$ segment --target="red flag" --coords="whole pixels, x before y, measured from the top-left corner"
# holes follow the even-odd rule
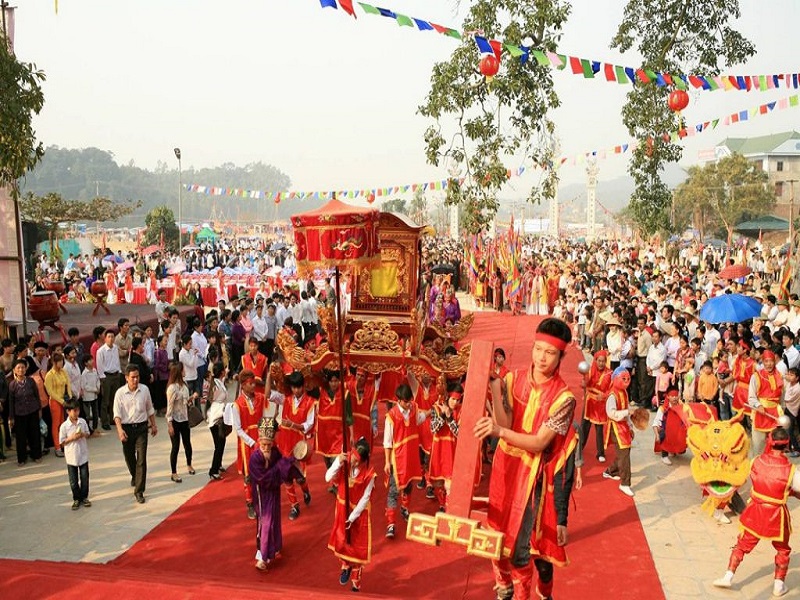
[[[488,41],[493,50],[495,56],[499,62],[503,59],[501,58],[502,50],[502,42],[493,39]]]
[[[357,18],[353,8],[353,4],[352,0],[339,0],[339,3],[343,10],[355,18]]]

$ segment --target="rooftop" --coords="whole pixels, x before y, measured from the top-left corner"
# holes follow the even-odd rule
[[[725,146],[734,152],[744,155],[754,155],[771,153],[776,149],[789,140],[795,139],[800,140],[800,134],[796,131],[789,131],[770,135],[748,138],[727,138],[720,143],[720,146]]]

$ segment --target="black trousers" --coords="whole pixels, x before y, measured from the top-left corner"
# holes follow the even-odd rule
[[[89,469],[88,462],[79,466],[67,465],[69,480],[73,501],[82,501],[87,499],[89,494]]]
[[[146,486],[147,463],[146,459],[148,442],[148,424],[146,420],[145,422],[133,424],[122,424],[122,427],[127,436],[127,440],[122,443],[124,458],[130,474],[134,482],[134,494],[144,494]]]
[[[181,441],[183,443],[187,466],[191,466],[192,462],[192,448],[189,421],[182,422],[172,421],[173,433],[171,437],[170,467],[173,474],[177,473],[177,458]]]
[[[14,429],[16,440],[16,445],[17,459],[19,463],[23,463],[27,461],[29,454],[32,459],[37,460],[41,459],[42,455],[42,438],[39,426],[39,411],[35,411],[27,415],[16,415]]]
[[[121,373],[107,374],[105,378],[101,379],[100,417],[101,422],[104,427],[109,427],[113,421],[113,404],[116,391],[121,387],[124,380]]]
[[[596,457],[604,457],[604,430],[603,425],[598,424],[594,424],[596,435]],[[589,435],[592,424],[592,422],[587,419],[583,419],[581,426],[581,437],[582,449],[585,448]]]
[[[219,475],[222,464],[222,461],[226,443],[226,437],[222,430],[222,423],[210,427],[210,430],[214,444],[214,451],[210,469],[209,470],[209,475]]]

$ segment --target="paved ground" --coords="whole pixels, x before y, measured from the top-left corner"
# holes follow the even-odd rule
[[[192,430],[193,464],[197,475],[186,474],[186,464],[182,448],[178,458],[178,471],[184,480],[179,485],[171,481],[169,462],[170,441],[165,418],[157,418],[158,434],[149,440],[146,503],[142,505],[135,502],[119,440],[114,429],[89,440],[90,490],[91,507],[71,511],[72,499],[64,460],[55,457],[52,452],[39,465],[30,461],[24,466],[18,467],[15,451],[7,452],[7,461],[0,465],[0,557],[62,561],[108,562],[124,552],[198,491],[209,479],[207,474],[213,452],[213,442],[207,427],[202,423]],[[223,464],[230,464],[236,457],[235,435],[228,436]]]
[[[202,424],[192,431],[196,476],[186,474],[183,453],[179,457],[179,469],[184,483],[176,484],[169,479],[169,440],[164,419],[158,418],[159,434],[151,439],[148,454],[148,480],[145,505],[139,505],[134,500],[119,441],[113,431],[90,441],[90,474],[92,507],[72,512],[70,491],[64,461],[49,454],[41,463],[18,467],[13,452],[0,468],[0,557],[36,560],[108,562],[129,548],[207,483],[211,486],[207,474],[213,447],[210,434]],[[650,429],[636,437],[632,456],[635,501],[666,596],[670,600],[701,598],[757,599],[770,597],[773,568],[773,552],[770,545],[762,543],[741,565],[732,590],[716,590],[710,583],[723,573],[738,530],[735,516],[731,525],[721,525],[700,511],[700,493],[689,472],[689,455],[677,458],[672,466],[663,465],[652,451],[653,435]],[[800,577],[797,572],[798,560],[794,556],[787,583],[791,589],[788,598],[800,598]],[[235,437],[229,437],[225,455],[225,465],[235,460]],[[590,445],[585,468],[594,471],[602,468],[593,457]],[[790,499],[794,523],[800,523],[800,503]],[[608,481],[609,494],[619,493],[614,482]]]

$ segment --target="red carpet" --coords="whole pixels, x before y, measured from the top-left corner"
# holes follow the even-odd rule
[[[149,597],[215,598],[247,595],[251,597],[327,598],[341,595],[346,590],[338,585],[338,562],[326,546],[333,515],[333,497],[325,492],[322,459],[316,459],[309,472],[313,500],[295,522],[284,521],[284,559],[265,574],[254,570],[254,522],[246,520],[241,479],[231,476],[218,483],[209,484],[122,556],[107,565],[96,565],[14,561],[0,561],[0,580],[10,584],[3,587],[3,598],[32,598],[34,581],[37,599],[57,594],[62,598],[87,598],[113,593],[116,599],[141,597],[141,584],[146,584]],[[601,467],[590,457],[584,470],[584,488],[574,494],[569,525],[571,566],[556,570],[555,596],[561,600],[591,597],[660,599],[664,597],[633,502],[617,491],[614,483],[601,479]],[[373,561],[365,570],[362,595],[397,598],[482,599],[493,597],[491,567],[486,560],[468,557],[460,546],[430,548],[404,540],[404,528],[393,542],[383,538],[386,489],[379,483],[373,495]],[[528,365],[537,317],[514,317],[487,312],[478,314],[469,339],[491,340],[506,350],[509,368]],[[570,349],[561,373],[578,394],[580,381],[575,365],[582,359],[577,349]],[[411,501],[411,511],[432,512],[436,505],[415,488]],[[383,452],[374,453],[374,467],[382,472]],[[593,458],[592,442],[586,454]],[[289,513],[284,497],[283,515]]]

